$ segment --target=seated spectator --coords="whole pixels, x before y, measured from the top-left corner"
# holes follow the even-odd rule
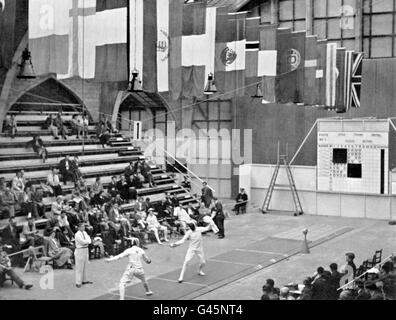
[[[317,270],[316,274],[314,276],[314,280],[312,286],[312,300],[329,300],[329,293],[331,289],[329,282],[325,275],[325,271],[323,267],[318,267]]]
[[[112,197],[116,197],[114,196],[118,195],[116,175],[111,178],[111,181],[108,186],[107,191],[111,196]],[[124,200],[126,200],[125,198]]]
[[[67,136],[68,132],[65,126],[64,121],[63,121],[61,112],[59,112],[54,120],[53,124],[57,127],[58,131],[62,135],[63,139],[67,140]]]
[[[131,226],[131,230],[129,234],[131,236],[139,239],[139,244],[142,249],[147,249],[146,244],[145,237],[145,233],[143,232],[147,226],[142,222],[141,218],[135,215],[132,215],[130,219]]]
[[[184,179],[181,185],[182,185],[182,187],[186,189],[186,190],[190,192],[191,190],[191,180],[190,182],[188,175],[187,177],[185,174]]]
[[[129,200],[129,188],[130,186],[125,177],[125,176],[122,175],[117,183],[117,189],[123,199],[128,200]]]
[[[67,248],[61,247],[59,242],[56,238],[56,231],[56,229],[49,230],[49,237],[46,239],[48,244],[48,253],[49,257],[54,258],[54,260],[57,266],[61,268],[65,267],[69,269],[73,269],[71,262],[72,252],[69,248]]]
[[[108,146],[111,136],[111,134],[108,128],[107,128],[103,125],[99,125],[98,132],[97,137],[98,135],[99,140],[102,145],[102,146],[104,149],[107,144]]]
[[[280,289],[280,290],[279,300],[295,300],[295,299],[290,293],[290,291],[288,287],[284,287]]]
[[[170,241],[167,238],[167,234],[168,230],[166,226],[161,225],[158,221],[153,208],[149,208],[151,209],[148,209],[148,215],[146,220],[147,224],[147,230],[153,232],[158,244],[162,244],[162,243],[159,236],[159,231],[163,231],[164,235],[164,241],[166,242]]]
[[[120,194],[118,194],[111,200],[116,203],[117,203],[120,208],[121,206],[121,205],[125,203],[124,199],[122,199]]]
[[[51,173],[48,175],[47,180],[47,185],[52,189],[52,193],[56,196],[59,196],[63,194],[63,192],[60,184],[60,180],[55,167],[52,167],[51,169]]]
[[[92,192],[94,193],[94,197],[98,198],[97,199],[97,202],[101,205],[105,202],[109,200],[110,200],[110,195],[106,192],[105,191],[103,186],[101,182],[101,178],[99,177],[97,177],[94,184],[92,186]]]
[[[17,224],[14,217],[10,217],[8,225],[3,229],[2,235],[3,243],[10,247],[9,248],[9,253],[14,253],[18,252],[23,249],[22,248],[20,244],[20,233],[17,227]],[[17,254],[12,257],[12,264],[18,266],[23,267],[23,258],[22,254]]]
[[[36,228],[35,222],[33,217],[29,215],[27,222],[23,226],[22,232],[20,238],[21,242],[28,244],[30,246],[35,247],[43,244],[43,238],[39,233],[39,232]]]
[[[235,211],[237,215],[241,213],[245,213],[248,199],[248,197],[246,193],[244,188],[241,188],[239,193],[236,199],[236,203],[237,202],[233,210],[234,211]]]
[[[4,127],[4,131],[8,133],[11,138],[15,138],[15,136],[18,130],[17,129],[17,121],[14,114],[10,115],[12,116],[6,115]]]
[[[135,166],[135,164],[132,160],[126,168],[125,167],[124,173],[125,177],[129,178],[130,176],[134,175],[136,171]]]
[[[138,201],[139,202],[135,203],[134,208],[135,213],[139,216],[144,220],[146,219],[147,213],[148,208],[146,203],[144,202],[143,197],[139,197]]]
[[[85,138],[89,137],[88,136],[89,130],[89,120],[86,114],[83,114],[82,116],[82,120],[81,122],[83,130],[82,128],[82,130]]]
[[[24,216],[28,216],[27,215],[32,213],[33,211],[33,203],[32,196],[33,192],[32,192],[30,187],[25,187],[25,189],[22,195],[21,200],[22,198],[21,207],[21,211]]]
[[[45,121],[43,127],[44,130],[49,130],[49,131],[57,141],[59,139],[58,132],[58,128],[55,123],[55,120],[52,114],[49,114],[49,115]]]
[[[111,205],[108,215],[109,221],[109,225],[116,231],[120,231],[121,229],[123,235],[127,235],[129,230],[131,229],[130,226],[128,219],[123,216],[120,212],[119,207],[117,203],[112,202]]]
[[[0,287],[2,286],[5,281],[5,276],[7,275],[17,284],[19,288],[28,290],[32,288],[34,286],[30,284],[26,284],[16,273],[12,267],[11,261],[9,257],[2,244],[0,244]]]
[[[332,300],[337,300],[339,296],[339,291],[337,290],[340,286],[340,280],[342,276],[342,274],[338,272],[338,265],[335,263],[331,263],[329,267],[331,272],[329,279],[330,290],[329,293],[329,299]]]
[[[43,200],[43,191],[37,187],[33,187],[33,191],[31,197],[33,204],[33,209],[32,213],[33,215],[36,219],[43,216],[45,211],[45,206]]]
[[[59,217],[63,209],[63,196],[57,196],[56,200],[52,203],[51,207],[51,211],[53,215],[58,215]],[[48,217],[47,218],[48,220]]]
[[[73,182],[74,182],[76,186],[78,183],[82,178],[82,174],[80,170],[80,164],[78,155],[76,155],[72,161],[72,168]]]
[[[385,297],[385,299],[390,300],[396,300],[396,274],[394,270],[393,262],[391,261],[387,261],[382,265],[379,279],[383,284],[383,290]]]
[[[12,192],[10,188],[6,187],[4,192],[0,192],[0,212],[3,216],[3,218],[5,214],[8,218],[14,217],[15,215],[15,207],[18,201],[17,200],[16,195]]]
[[[355,282],[357,289],[356,296],[355,300],[368,300],[371,298],[370,294],[366,289],[364,280],[359,279]]]
[[[385,298],[381,290],[378,286],[376,282],[372,281],[366,283],[366,289],[370,295],[370,299],[368,300],[385,300]]]
[[[135,188],[136,189],[141,189],[143,187],[143,183],[141,177],[140,179],[137,173],[134,173],[133,175],[129,177],[129,182],[130,186]]]
[[[66,154],[65,158],[60,161],[59,166],[59,170],[62,176],[63,182],[66,186],[67,184],[67,182],[70,181],[74,182],[74,175],[73,173],[74,165],[71,160],[68,154],[67,156]]]
[[[23,179],[22,175],[22,171],[19,171],[16,175],[12,180],[12,185],[11,190],[15,195],[19,203],[23,202],[23,194],[25,187],[24,179]]]
[[[303,287],[301,294],[299,298],[299,300],[312,300],[312,278],[309,277],[303,280],[304,289]]]
[[[71,133],[76,135],[76,138],[79,139],[82,134],[82,126],[80,121],[82,120],[80,115],[75,114],[72,116],[71,125]],[[79,118],[80,116],[80,120]]]
[[[151,172],[151,168],[149,164],[144,160],[142,160],[141,163],[140,167],[140,171],[145,180],[143,181],[147,183],[148,183],[150,188],[156,187],[153,176]]]
[[[58,216],[58,224],[62,232],[65,231],[66,231],[67,235],[72,239],[74,234],[73,230],[72,230],[69,222],[68,219],[66,211],[62,210],[60,216]]]
[[[35,135],[34,135],[32,141],[31,139],[28,143],[27,141],[27,148],[32,148],[35,153],[42,159],[43,163],[45,163],[45,162],[48,157],[48,152],[44,145],[44,143],[42,139],[39,136]]]
[[[197,222],[190,217],[187,212],[182,205],[183,204],[179,204],[174,210],[174,211],[173,215],[178,218],[177,219],[176,224],[180,224],[180,225],[184,232],[185,231],[188,223],[192,223],[197,224]]]

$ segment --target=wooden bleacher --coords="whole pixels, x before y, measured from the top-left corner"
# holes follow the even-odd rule
[[[42,125],[49,114],[56,114],[60,107],[49,104],[45,107],[36,105],[22,104],[15,107],[7,114],[15,114],[18,122],[18,134],[13,140],[4,133],[0,133],[0,178],[4,178],[6,182],[10,182],[18,170],[23,169],[28,180],[35,185],[45,182],[52,166],[58,166],[60,160],[67,154],[73,157],[79,155],[80,169],[88,186],[92,185],[99,175],[105,188],[110,182],[112,176],[122,174],[129,162],[144,159],[143,151],[133,145],[133,141],[119,134],[113,134],[108,146],[104,149],[98,139],[94,136],[95,124],[90,122],[90,130],[92,135],[85,139],[76,139],[75,135],[70,137],[66,140],[55,140],[47,130],[41,130]],[[152,166],[152,173],[156,187],[150,188],[144,188],[137,190],[138,196],[149,197],[152,203],[160,201],[164,198],[165,192],[175,195],[182,204],[197,203],[196,199],[186,190],[177,184],[172,176],[158,166]],[[31,149],[26,148],[26,142],[31,140],[33,134],[40,134],[48,151],[48,159],[44,164]],[[71,106],[67,108],[62,108],[64,120],[70,120],[73,114],[77,114],[76,109]],[[73,203],[71,193],[73,189],[73,185],[61,185],[65,195],[72,205]],[[51,204],[55,199],[48,194],[44,194],[44,201],[46,210],[50,210]],[[17,225],[21,226],[26,221],[26,217],[19,216],[20,212],[16,212]],[[9,219],[0,220],[0,231],[4,228]],[[36,221],[38,228],[46,223],[46,219]],[[132,204],[123,205],[123,211],[131,208]]]

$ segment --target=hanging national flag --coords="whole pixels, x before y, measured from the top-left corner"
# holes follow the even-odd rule
[[[259,33],[260,17],[246,18],[246,80],[248,86],[250,79],[253,83],[257,82],[258,72],[258,56],[260,43],[259,38]]]
[[[222,10],[217,17],[216,38],[215,82],[219,92],[224,94],[235,95],[243,95],[245,91],[244,89],[245,85],[246,53],[246,12],[228,13]]]
[[[157,47],[156,52],[157,58],[157,82],[158,92],[169,92],[171,99],[176,100],[179,98],[182,85],[182,70],[181,66],[182,56],[182,38],[183,16],[183,0],[164,0],[157,2]]]
[[[304,94],[304,103],[307,105],[316,105],[316,93],[315,95],[316,87],[316,73],[318,65],[317,39],[317,36],[306,36],[305,55],[305,66],[304,81],[305,85]]]
[[[337,71],[336,86],[336,96],[335,105],[337,113],[342,113],[346,111],[345,99],[346,89],[346,48],[337,48],[336,55],[336,67]]]
[[[358,52],[360,53],[354,53],[353,56],[352,76],[351,79],[351,102],[350,107],[355,108],[360,108],[361,103],[360,101],[361,93],[362,81],[362,77],[363,61],[364,53]]]
[[[350,109],[352,96],[351,98],[352,88],[352,81],[351,83],[352,77],[353,61],[354,51],[350,50],[347,50],[345,54],[345,86],[344,90],[345,102],[344,101],[345,107],[346,112]]]
[[[277,40],[277,31],[276,26],[272,25],[264,25],[260,27],[260,41],[259,64],[259,69],[258,73],[262,78],[262,83],[263,101],[268,103],[272,103],[276,101],[275,89],[275,85],[277,72],[277,48],[276,44]]]
[[[185,5],[183,11],[183,26],[182,49],[182,95],[185,97],[201,97],[203,94],[209,73],[214,73],[215,67],[214,63],[215,51],[216,19],[216,13],[217,9],[214,7],[206,7],[206,3],[198,2]]]
[[[287,103],[293,101],[295,96],[295,85],[290,82],[290,73],[293,71],[294,63],[296,56],[294,53],[292,45],[292,32],[290,28],[277,28],[277,37],[276,41],[277,51],[277,66],[276,89],[276,98],[277,102],[283,103]]]
[[[326,78],[327,56],[327,40],[318,40],[317,42],[318,64],[316,72],[316,88],[315,92],[316,94],[315,104],[319,106],[326,106]]]
[[[70,61],[69,56],[73,54],[73,47],[69,48],[70,42],[70,24],[69,12],[73,9],[73,5],[77,6],[78,2],[70,0],[31,0],[29,3],[29,14],[28,12],[29,26],[28,30],[29,36],[29,49],[34,60],[34,67],[36,75],[43,75],[53,73],[60,75],[65,75],[69,74],[69,65]]]
[[[337,43],[328,43],[326,53],[326,107],[333,108],[336,104],[336,91],[337,69]]]
[[[305,83],[304,79],[305,71],[305,57],[306,35],[306,31],[298,31],[296,32],[292,32],[292,48],[289,57],[289,61],[287,62],[291,64],[291,72],[289,76],[290,87],[294,89],[293,102],[297,104],[303,103]]]

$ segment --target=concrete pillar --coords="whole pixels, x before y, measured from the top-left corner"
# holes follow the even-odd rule
[[[354,25],[355,33],[355,51],[359,52],[363,51],[362,43],[363,23],[363,0],[356,0],[356,4],[355,11],[356,9],[355,27]]]
[[[306,31],[307,35],[313,35],[313,0],[306,0]]]
[[[277,26],[279,22],[278,18],[279,0],[271,0],[271,24],[276,24]]]

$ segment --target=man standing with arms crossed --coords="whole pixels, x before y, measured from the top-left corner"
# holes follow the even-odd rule
[[[79,231],[76,232],[75,237],[75,243],[76,247],[75,252],[75,267],[76,267],[75,271],[76,287],[80,289],[82,285],[87,284],[92,284],[92,282],[86,280],[87,267],[89,258],[89,250],[88,248],[91,243],[91,239],[89,235],[85,231],[85,223],[79,223]]]
[[[119,284],[120,300],[124,300],[125,296],[125,287],[128,282],[132,281],[133,277],[135,277],[142,281],[147,296],[151,296],[153,293],[149,288],[148,283],[146,279],[144,270],[141,262],[141,258],[148,264],[152,263],[149,258],[145,253],[145,251],[138,246],[139,244],[137,239],[132,239],[132,247],[126,250],[122,253],[114,257],[104,260],[107,262],[111,262],[116,261],[122,258],[129,257],[129,262],[125,271],[123,274]]]

